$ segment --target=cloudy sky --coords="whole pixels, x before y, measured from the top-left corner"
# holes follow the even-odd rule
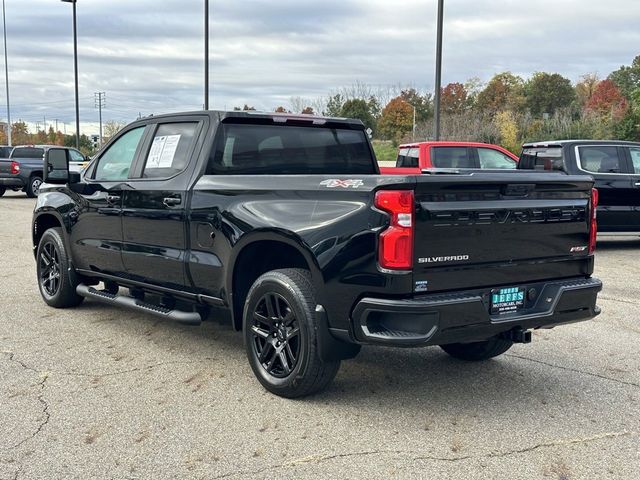
[[[315,98],[358,81],[376,86],[411,85],[424,90],[433,88],[436,0],[211,0],[211,103],[214,108],[228,109],[248,103],[259,109],[271,110],[280,104],[288,107],[291,97]],[[640,3],[636,0],[502,0],[445,0],[443,83],[477,77],[485,81],[499,71],[510,70],[526,77],[536,71],[559,72],[575,81],[586,72],[598,72],[602,77],[640,54]],[[95,133],[98,113],[94,106],[94,92],[107,92],[103,120],[129,121],[146,114],[203,108],[203,0],[78,0],[78,20],[81,118],[83,133]],[[56,0],[6,0],[6,10],[12,118],[47,124],[55,119],[71,133],[74,123],[71,4]],[[3,87],[0,92],[0,116],[6,118],[6,99]]]

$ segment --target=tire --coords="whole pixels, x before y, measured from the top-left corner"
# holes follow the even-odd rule
[[[309,272],[301,269],[282,269],[268,272],[259,277],[248,292],[243,314],[243,332],[246,351],[251,368],[262,386],[272,393],[289,399],[313,394],[326,388],[336,375],[340,365],[340,361],[323,362],[319,357],[315,313],[316,302]]]
[[[467,361],[483,361],[501,355],[511,348],[514,342],[497,337],[493,337],[484,341],[464,344],[460,343],[444,345],[439,345],[443,350],[451,356],[455,358]]]
[[[74,272],[71,268],[68,255],[65,249],[61,228],[49,228],[43,235],[38,245],[36,261],[37,265],[37,279],[40,292],[45,302],[50,306],[57,308],[65,308],[77,306],[85,299],[76,293],[76,288],[79,283]]]
[[[0,197],[1,197],[5,194],[6,190],[6,187],[2,186],[0,186]]]
[[[32,175],[29,179],[28,183],[25,188],[26,195],[30,198],[34,198],[38,195],[40,187],[42,184],[42,178],[37,175]]]

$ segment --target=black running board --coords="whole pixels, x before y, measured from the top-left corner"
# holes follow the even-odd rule
[[[159,305],[151,304],[129,296],[121,295],[115,295],[104,291],[98,290],[93,287],[81,284],[76,287],[77,294],[86,298],[90,298],[108,304],[124,307],[145,313],[153,314],[162,318],[179,322],[180,323],[197,326],[201,324],[202,318],[200,314],[196,312],[189,312],[170,309]]]

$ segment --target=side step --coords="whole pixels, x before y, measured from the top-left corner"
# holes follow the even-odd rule
[[[196,312],[188,312],[170,309],[157,305],[148,303],[129,296],[111,294],[107,292],[98,290],[93,287],[81,284],[75,289],[77,294],[86,298],[90,298],[105,303],[128,308],[142,312],[156,315],[162,318],[179,322],[184,324],[197,326],[201,324],[202,320],[201,315]]]

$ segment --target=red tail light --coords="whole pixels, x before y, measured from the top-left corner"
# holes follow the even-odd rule
[[[597,209],[599,198],[599,194],[597,189],[593,188],[592,190],[590,206],[590,225],[589,248],[589,254],[593,254],[596,248],[597,232]]]
[[[400,191],[388,190],[376,192],[375,199],[375,206],[391,215],[390,226],[379,235],[379,245],[378,260],[381,267],[387,269],[402,270],[411,269],[413,265],[414,213],[414,196],[413,191],[404,190]]]
[[[10,165],[10,173],[15,175],[19,174],[20,170],[20,166],[17,162],[13,161],[12,161]]]

